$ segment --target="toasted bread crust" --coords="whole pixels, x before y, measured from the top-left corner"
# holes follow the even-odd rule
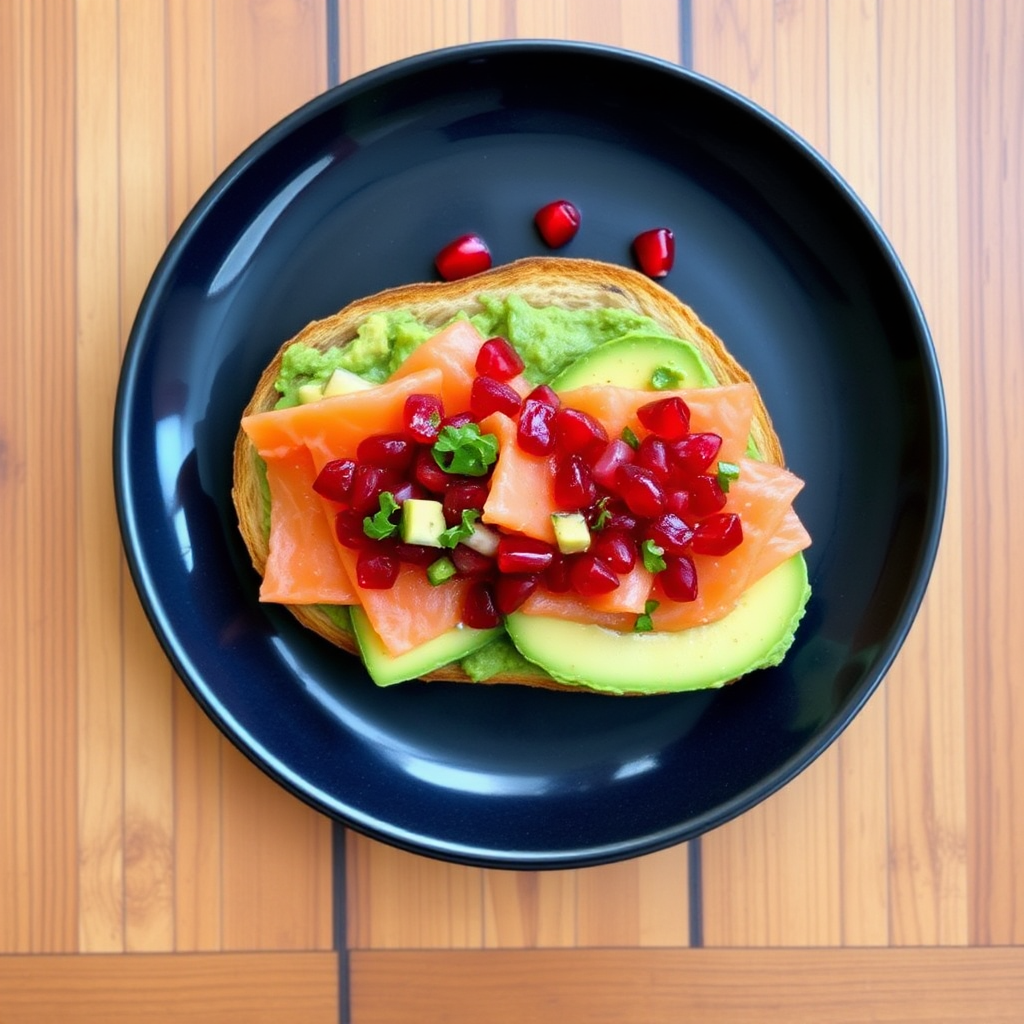
[[[484,309],[477,296],[501,298],[514,294],[536,307],[591,308],[627,308],[653,319],[666,331],[696,345],[719,383],[753,383],[747,371],[733,358],[720,338],[698,318],[697,314],[669,291],[637,271],[601,261],[553,257],[525,258],[459,281],[419,283],[392,288],[352,302],[333,315],[311,323],[282,346],[264,370],[242,415],[246,416],[272,409],[280,396],[275,388],[285,350],[298,341],[322,351],[349,343],[368,316],[385,309],[406,309],[429,326],[440,327],[460,311],[472,315]],[[264,530],[264,493],[259,455],[241,428],[235,440],[232,495],[239,521],[239,528],[255,568],[262,577],[268,556],[268,540]],[[316,605],[289,605],[289,609],[302,625],[350,653],[359,653],[353,634],[339,628],[326,612]],[[784,466],[782,450],[757,387],[751,434],[762,459]],[[537,676],[493,676],[489,681],[574,690],[541,675]],[[450,665],[422,677],[429,680],[469,681],[469,677],[456,665]]]

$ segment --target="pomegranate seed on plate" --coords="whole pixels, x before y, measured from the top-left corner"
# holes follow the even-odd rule
[[[582,596],[593,596],[614,591],[620,584],[617,574],[591,552],[580,555],[572,564],[570,574],[573,589]]]
[[[689,434],[690,409],[678,395],[648,403],[638,408],[637,416],[641,424],[659,437],[669,441],[677,441]]]
[[[340,543],[349,548],[358,549],[367,547],[375,543],[365,534],[363,526],[363,514],[357,513],[348,508],[339,512],[335,518],[335,532]]]
[[[673,554],[684,554],[689,546],[694,536],[694,529],[677,515],[670,513],[666,513],[653,520],[649,525],[646,532],[647,537],[663,548],[665,552]]]
[[[690,495],[690,511],[693,516],[702,517],[720,511],[726,504],[727,498],[716,477],[708,474],[699,474],[692,479],[689,489]]]
[[[379,497],[382,492],[392,490],[402,482],[402,478],[396,471],[372,465],[360,464],[355,470],[349,497],[349,503],[352,510],[361,515],[376,513],[379,507]]]
[[[686,471],[692,474],[702,473],[706,470],[721,448],[722,440],[721,436],[713,433],[702,432],[690,434],[673,443],[671,447],[673,459]]]
[[[452,485],[447,489],[443,501],[443,509],[446,522],[449,527],[460,524],[462,520],[462,512],[469,510],[481,510],[488,497],[488,488],[485,484],[478,482],[461,482]]]
[[[663,513],[666,496],[665,489],[650,470],[634,465],[622,465],[617,469],[615,483],[629,510],[641,517],[652,517]]]
[[[517,426],[517,444],[521,449],[529,454],[540,456],[548,455],[553,451],[555,442],[554,423],[556,408],[538,399],[528,396],[523,403]]]
[[[412,470],[413,478],[428,491],[435,494],[444,494],[451,482],[451,475],[447,473],[438,465],[429,448],[421,448],[415,455]]]
[[[614,529],[603,529],[595,535],[590,548],[592,554],[616,573],[626,573],[632,570],[636,562],[637,554],[637,544],[627,531]]]
[[[458,428],[475,421],[473,414],[467,410],[459,413],[445,416],[440,425],[441,429],[448,426]]]
[[[499,541],[497,552],[497,565],[500,572],[509,574],[536,573],[542,572],[549,567],[554,557],[554,550],[552,546],[536,539],[524,536],[503,535]]]
[[[595,481],[603,487],[610,488],[615,485],[615,475],[619,466],[631,464],[635,461],[637,452],[625,441],[617,437],[608,443],[601,454],[593,462],[591,469]]]
[[[413,544],[397,541],[393,545],[391,549],[393,555],[401,561],[425,568],[437,560],[439,553],[437,548],[425,545]]]
[[[649,434],[641,441],[636,453],[636,463],[641,466],[652,471],[659,480],[664,483],[668,481],[671,475],[670,453],[667,442],[654,434]]]
[[[562,454],[582,454],[586,457],[587,453],[595,454],[603,451],[608,442],[608,435],[602,424],[590,414],[573,408],[563,407],[558,412],[555,419],[555,428],[556,448]]]
[[[521,357],[506,339],[499,337],[493,337],[484,342],[479,351],[475,363],[476,373],[502,381],[508,381],[522,372],[525,365]]]
[[[641,233],[633,240],[633,252],[639,266],[644,273],[653,278],[665,277],[673,267],[675,255],[675,241],[673,232],[667,228],[655,228]]]
[[[396,581],[399,573],[400,563],[398,559],[390,554],[380,553],[370,548],[363,548],[357,559],[356,574],[358,585],[366,589],[390,589]]]
[[[470,408],[475,418],[482,419],[495,412],[500,412],[510,417],[514,416],[519,412],[522,400],[517,392],[507,384],[488,376],[478,376],[473,381],[470,398]]]
[[[495,560],[480,553],[461,543],[455,546],[451,553],[451,557],[460,576],[470,578],[487,576],[495,569]]]
[[[470,233],[458,237],[442,248],[435,258],[435,265],[442,278],[448,281],[458,280],[478,273],[490,268],[492,263],[491,253],[486,243],[479,235]]]
[[[721,556],[729,553],[741,544],[743,539],[742,524],[738,515],[734,513],[712,515],[698,523],[695,528],[692,540],[692,550],[696,553],[717,556]]]
[[[579,209],[570,201],[562,199],[547,204],[537,211],[534,221],[541,236],[549,247],[558,248],[568,243],[575,235],[580,227],[581,217]]]
[[[462,617],[465,625],[477,629],[491,629],[499,625],[501,621],[501,616],[496,607],[493,592],[490,586],[484,581],[476,581],[468,588],[465,598]]]
[[[571,582],[570,575],[572,559],[555,550],[553,560],[543,575],[543,581],[546,588],[553,593],[564,593],[571,589]]]
[[[539,585],[540,576],[536,574],[501,575],[494,584],[494,594],[497,610],[504,615],[510,614],[520,607]]]
[[[593,503],[597,496],[597,489],[590,471],[580,455],[573,454],[557,460],[555,472],[553,490],[556,507],[564,511],[573,511],[585,508]]]
[[[347,502],[356,466],[355,460],[344,458],[333,460],[325,464],[318,475],[313,484],[314,491],[327,499],[339,502]]]
[[[680,602],[688,602],[696,600],[698,590],[696,569],[693,561],[688,555],[665,555],[666,568],[659,573],[657,578],[666,595],[672,600]]]
[[[689,491],[682,489],[670,491],[667,495],[666,500],[665,511],[680,517],[687,515],[690,510],[691,499]]]
[[[531,391],[527,397],[528,400],[534,400],[550,406],[556,410],[560,408],[561,402],[557,393],[549,386],[545,384],[540,384]]]
[[[418,442],[429,444],[436,441],[444,415],[443,405],[441,395],[429,394],[412,394],[406,400],[403,411],[403,420],[406,431]]]
[[[409,468],[412,463],[415,452],[414,442],[402,434],[392,433],[368,436],[359,443],[356,454],[358,461],[382,468],[403,471]]]
[[[422,499],[429,497],[429,492],[416,481],[407,479],[401,481],[394,486],[391,490],[392,495],[396,503],[400,505],[411,498]]]

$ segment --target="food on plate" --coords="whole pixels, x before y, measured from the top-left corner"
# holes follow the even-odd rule
[[[669,228],[659,227],[642,232],[635,237],[632,246],[634,256],[640,269],[648,276],[655,279],[663,278],[671,271],[675,260],[675,233]]]
[[[578,232],[581,222],[581,214],[579,208],[569,200],[561,199],[546,204],[537,211],[534,217],[534,221],[539,233],[547,245],[552,248],[560,248],[567,244]]]
[[[243,538],[261,579],[260,600],[284,605],[302,624],[348,652],[358,653],[379,686],[416,678],[509,683],[620,694],[650,694],[718,686],[784,658],[810,595],[803,551],[811,542],[792,505],[803,482],[784,467],[782,451],[759,392],[722,342],[683,302],[637,271],[589,259],[527,258],[463,280],[402,286],[353,302],[331,317],[312,323],[282,346],[259,380],[243,416],[235,448],[233,495]]]

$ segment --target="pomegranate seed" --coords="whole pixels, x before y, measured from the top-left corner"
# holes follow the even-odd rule
[[[726,504],[727,498],[716,477],[708,474],[700,474],[693,478],[689,489],[690,493],[690,513],[696,517],[702,517],[720,511]]]
[[[468,411],[464,411],[459,413],[450,415],[444,417],[440,425],[441,430],[447,426],[458,428],[475,421],[474,415]]]
[[[582,596],[591,596],[607,593],[616,589],[619,585],[618,575],[590,551],[581,555],[573,561],[570,572],[570,576],[573,590]]]
[[[547,204],[535,213],[534,221],[541,236],[549,247],[558,248],[568,243],[575,235],[580,227],[581,217],[579,209],[570,201],[562,199]]]
[[[722,443],[722,439],[719,435],[712,433],[692,433],[673,443],[671,447],[672,457],[683,469],[691,474],[704,472],[718,453]]]
[[[538,587],[540,580],[540,576],[536,574],[501,575],[494,584],[495,603],[498,611],[504,616],[517,610]]]
[[[397,558],[389,554],[380,553],[370,548],[366,548],[361,550],[357,559],[356,574],[358,585],[365,589],[390,589],[396,581],[399,573],[400,563]]]
[[[616,438],[608,443],[604,450],[595,460],[592,465],[592,474],[596,482],[607,489],[615,486],[615,477],[618,466],[632,464],[636,458],[636,453],[632,447],[622,439]]]
[[[364,516],[349,509],[345,509],[339,512],[335,519],[335,532],[340,543],[346,547],[354,549],[365,548],[375,543],[364,533],[363,522]]]
[[[465,545],[460,543],[455,546],[451,553],[451,557],[461,577],[477,578],[489,575],[495,567],[495,561]]]
[[[429,448],[421,448],[415,455],[412,471],[413,478],[428,491],[435,494],[441,494],[445,493],[451,481],[451,475],[447,473],[438,465]]]
[[[636,453],[636,463],[652,472],[661,482],[665,483],[669,481],[671,475],[670,454],[667,442],[653,434],[649,434],[642,440]]]
[[[590,548],[592,554],[616,573],[626,573],[631,571],[636,563],[637,553],[637,543],[626,531],[604,529],[595,535]]]
[[[638,518],[630,512],[624,503],[617,503],[613,501],[607,507],[610,514],[605,523],[605,529],[618,530],[628,533],[634,533],[638,527]]]
[[[446,522],[450,526],[460,525],[462,519],[462,512],[469,510],[482,510],[489,493],[488,488],[485,484],[477,482],[455,483],[447,489],[443,501],[443,509]]]
[[[549,567],[554,557],[554,549],[544,542],[523,536],[503,535],[499,541],[497,552],[497,565],[500,572],[509,574],[542,572]]]
[[[549,386],[545,384],[541,384],[534,388],[527,397],[527,400],[532,400],[540,402],[556,410],[561,407],[561,401],[557,393]]]
[[[553,425],[556,413],[556,408],[534,397],[527,397],[522,406],[517,426],[517,444],[523,451],[536,456],[547,456],[553,451],[555,442]]]
[[[411,498],[421,499],[429,497],[429,493],[419,484],[413,480],[403,480],[390,490],[396,503],[400,505]]]
[[[391,469],[404,472],[411,466],[415,452],[414,442],[401,434],[376,434],[363,439],[358,445],[356,454],[358,461],[385,469]]]
[[[461,279],[489,269],[492,264],[491,254],[487,245],[478,234],[465,234],[455,239],[442,248],[435,258],[435,265],[442,278],[448,281]]]
[[[395,557],[401,561],[425,568],[437,560],[439,553],[437,548],[425,545],[411,544],[399,541],[394,543],[391,549]]]
[[[688,514],[690,510],[691,499],[689,491],[682,489],[669,492],[666,498],[666,504],[665,508],[666,512],[682,517]]]
[[[742,543],[743,537],[742,524],[738,515],[734,513],[712,515],[698,523],[695,528],[692,540],[692,550],[696,553],[717,556],[728,554]]]
[[[557,508],[564,511],[573,511],[584,508],[594,503],[597,497],[597,489],[592,476],[581,456],[573,454],[558,460],[556,464],[553,492]]]
[[[673,232],[666,228],[655,228],[641,233],[633,240],[633,251],[639,267],[644,273],[653,278],[661,278],[667,275],[672,268],[675,256],[675,241]]]
[[[351,459],[336,459],[324,465],[313,484],[314,491],[324,497],[337,502],[347,502],[350,491],[356,467],[355,461]]]
[[[490,586],[485,581],[476,581],[468,588],[465,598],[462,618],[466,626],[477,629],[489,629],[497,627],[502,620],[495,604],[494,595]]]
[[[505,338],[495,337],[484,342],[479,351],[475,363],[476,373],[502,381],[507,381],[522,373],[525,365],[521,357]]]
[[[640,423],[657,436],[668,441],[677,441],[689,434],[690,409],[678,395],[642,405],[636,412]]]
[[[572,559],[556,551],[551,564],[543,575],[544,586],[553,593],[563,593],[571,590],[571,582],[570,575]]]
[[[649,525],[645,535],[670,554],[684,554],[694,536],[694,529],[677,515],[671,513],[667,513],[653,520]]]
[[[414,440],[431,445],[437,438],[444,415],[442,399],[440,395],[428,394],[412,394],[406,400],[403,411],[403,420],[406,431]]]
[[[666,497],[665,489],[650,470],[634,465],[621,465],[616,472],[616,485],[629,510],[642,517],[652,517],[663,513]]]
[[[470,408],[475,418],[482,419],[495,412],[500,412],[510,417],[514,416],[519,412],[522,400],[517,392],[507,384],[488,376],[479,376],[474,379],[471,389]]]
[[[680,602],[688,602],[696,600],[698,590],[696,568],[692,559],[686,555],[667,555],[665,556],[666,568],[659,573],[657,578],[665,594],[672,600]]]
[[[608,443],[608,435],[602,424],[588,413],[570,408],[560,408],[555,419],[555,429],[556,447],[561,454],[584,454],[595,451],[602,452]]]
[[[367,515],[376,512],[379,507],[379,496],[383,491],[392,490],[403,481],[396,471],[377,466],[361,464],[355,470],[349,497],[350,508],[359,515]]]

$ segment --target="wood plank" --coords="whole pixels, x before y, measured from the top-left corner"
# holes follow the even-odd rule
[[[124,949],[123,856],[124,820],[124,661],[120,638],[123,558],[108,472],[94,463],[107,458],[122,344],[119,262],[120,254],[120,189],[117,7],[102,0],[79,0],[76,10],[76,168],[78,309],[77,426],[81,464],[77,491],[79,616],[78,683],[78,949],[83,952],[112,952]]]
[[[775,94],[773,33],[774,29],[774,6],[754,0],[715,0],[709,3],[691,5],[691,32],[694,70],[707,75],[770,110]]]
[[[846,945],[886,945],[889,937],[888,863],[889,847],[885,682],[838,741],[840,781],[839,836],[841,855],[841,941]],[[828,157],[876,218],[880,207],[880,174],[878,13],[876,0],[862,0],[858,3],[831,0],[828,7]]]
[[[456,953],[402,952],[356,952],[351,955],[351,1018],[354,1024],[470,1024],[486,1019],[491,1024],[559,1024],[565,1020],[609,1024],[626,1020],[665,1024],[691,1019],[733,1024],[861,1024],[865,1021],[941,1024],[1007,1024],[1020,1021],[1019,1009],[1024,1003],[1024,950],[1017,948],[967,949],[963,948],[883,950],[752,950],[748,949],[487,951]]]
[[[943,541],[923,610],[887,681],[888,764],[891,849],[890,870],[891,943],[900,944],[961,944],[967,940],[967,907],[963,562],[962,445],[958,443],[962,421],[962,374],[960,366],[959,260],[955,80],[955,11],[951,2],[914,1],[880,5],[880,126],[882,142],[881,220],[915,287],[931,329],[943,373],[950,434],[949,488]]]
[[[4,1024],[103,1024],[291,1024],[338,1024],[338,957],[331,953],[184,954],[180,955],[0,956],[0,1010]]]
[[[75,418],[75,248],[67,244],[74,231],[74,75],[74,17],[70,3],[5,4],[0,19],[0,59],[0,109],[4,212],[0,248],[4,340],[4,380],[0,387],[0,516],[7,558],[0,630],[3,687],[0,766],[8,790],[0,806],[0,873],[4,911],[0,926],[0,949],[38,952],[73,950],[77,939],[76,832],[76,715],[77,609],[75,491],[77,480]]]
[[[572,870],[544,871],[517,871],[490,869],[483,872],[484,946],[491,948],[525,948],[570,947],[577,944],[577,886],[580,873]]]
[[[1024,244],[1020,233],[1024,217],[1024,155],[1021,126],[1024,121],[1024,8],[1014,0],[985,4],[973,1],[958,4],[957,39],[960,229],[961,358],[964,375],[963,451],[979,454],[964,465],[964,582],[971,600],[967,610],[967,659],[965,664],[969,802],[970,942],[1024,944],[1024,756],[1019,738],[1024,734],[1024,701],[1020,700],[1019,666],[1024,662],[1024,637],[1015,618],[1024,603],[1024,585],[1019,570],[1023,555],[1017,523],[1024,496],[1024,457],[1018,444],[1005,445],[1023,434],[1020,388],[1024,375],[1024,288]]]

